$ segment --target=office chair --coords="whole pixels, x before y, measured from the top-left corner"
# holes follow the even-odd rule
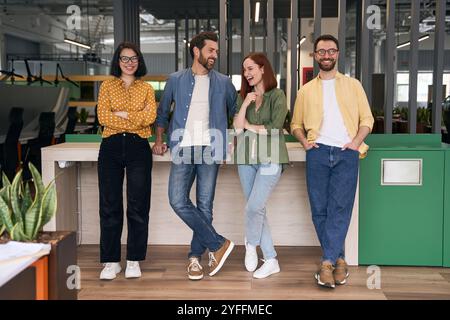
[[[19,139],[23,125],[23,115],[24,109],[22,108],[14,107],[10,110],[9,117],[9,126],[6,137],[5,142],[1,146],[1,150],[0,154],[1,158],[1,166],[2,170],[6,175],[11,182],[12,182],[19,164],[20,158],[19,160],[18,147]]]
[[[39,130],[38,137],[29,141],[24,162],[24,178],[26,179],[31,177],[28,169],[28,162],[32,162],[41,174],[41,148],[48,146],[52,144],[54,135],[55,127],[55,112],[42,112],[39,117]]]

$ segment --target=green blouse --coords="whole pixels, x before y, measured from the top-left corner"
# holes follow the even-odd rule
[[[253,102],[247,107],[246,118],[249,123],[255,125],[264,125],[267,131],[267,135],[263,134],[259,134],[246,130],[236,135],[235,139],[234,162],[237,164],[250,164],[273,163],[285,164],[289,162],[287,149],[283,131],[283,127],[288,112],[285,93],[281,90],[276,88],[264,93],[262,104],[256,112],[256,104]],[[237,102],[236,115],[242,106],[243,101],[242,97],[238,95]]]

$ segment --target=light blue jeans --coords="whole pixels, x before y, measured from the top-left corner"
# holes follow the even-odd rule
[[[271,259],[277,256],[273,243],[269,226],[266,214],[266,203],[272,191],[278,182],[281,176],[282,168],[282,164],[257,164],[253,165],[238,165],[238,170],[241,183],[247,203],[245,209],[245,226],[246,230],[245,232],[248,243],[254,246],[260,246],[265,260]]]

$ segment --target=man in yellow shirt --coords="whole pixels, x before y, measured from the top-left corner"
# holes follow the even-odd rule
[[[345,284],[348,274],[344,253],[344,244],[351,218],[357,183],[359,159],[366,155],[368,147],[363,141],[371,131],[374,121],[366,95],[359,81],[339,73],[335,68],[339,53],[339,44],[337,39],[330,35],[322,35],[314,42],[314,57],[320,68],[319,75],[301,88],[297,95],[291,127],[291,132],[302,144],[306,152],[306,177],[313,222],[323,251],[320,268],[315,276],[319,285],[334,288],[336,284]]]

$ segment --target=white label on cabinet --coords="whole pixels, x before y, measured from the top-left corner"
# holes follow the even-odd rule
[[[422,165],[423,159],[381,159],[381,185],[394,185],[405,186],[403,185],[422,186]]]

